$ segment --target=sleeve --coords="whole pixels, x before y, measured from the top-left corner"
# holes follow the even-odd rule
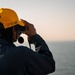
[[[37,75],[45,75],[51,73],[55,71],[55,62],[53,58],[53,56],[46,43],[42,38],[43,37],[41,37],[37,34],[33,36],[28,39],[29,43],[30,44],[34,44],[35,45],[35,49],[36,51],[33,58],[37,59],[36,60],[35,63],[36,61],[36,68],[38,65],[38,70],[39,70],[42,71],[40,73],[42,74],[34,74]],[[35,66],[34,63],[33,66]],[[36,73],[37,71],[37,70],[35,71]],[[32,70],[32,72],[33,72],[33,71]],[[38,72],[38,73],[39,73],[40,72]]]

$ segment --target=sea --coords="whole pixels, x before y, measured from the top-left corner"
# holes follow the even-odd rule
[[[49,42],[46,42],[49,48],[52,53],[56,64],[56,68],[55,72],[54,72],[50,74],[47,75],[75,75],[75,41],[59,41],[53,42],[47,41]],[[27,42],[25,45],[24,43],[24,45],[28,46]],[[32,46],[33,51],[34,50],[34,46]]]
[[[48,75],[75,75],[75,41],[61,41],[63,42],[60,41],[58,42],[47,42],[48,46],[49,46],[50,50],[53,54],[56,64],[56,71],[53,73]]]

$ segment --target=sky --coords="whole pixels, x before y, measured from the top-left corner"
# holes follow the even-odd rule
[[[0,0],[0,8],[10,8],[14,10],[15,10],[19,17],[20,18],[24,19],[33,24],[34,24],[35,27],[38,34],[42,36],[46,41],[75,41],[75,0]],[[24,36],[23,34],[22,36]]]

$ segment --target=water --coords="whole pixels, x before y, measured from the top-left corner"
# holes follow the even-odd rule
[[[50,49],[53,54],[54,58],[56,62],[56,71],[53,73],[48,75],[75,75],[75,42],[71,41],[69,42],[49,42],[47,43]]]
[[[47,42],[48,45],[50,49],[53,54],[56,64],[56,71],[53,73],[47,75],[75,75],[75,42],[71,41],[67,41],[69,42]],[[27,42],[25,45],[24,43],[24,45],[28,46]],[[32,48],[34,49],[33,45]]]

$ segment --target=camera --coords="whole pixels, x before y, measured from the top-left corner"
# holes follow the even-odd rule
[[[26,30],[26,26],[22,27],[23,26],[19,26],[19,30],[22,32]]]
[[[24,26],[16,25],[15,27],[15,31],[20,35],[22,33],[26,30],[26,26]]]
[[[15,27],[15,31],[19,34],[17,35],[20,35],[26,30],[26,26],[24,26],[16,25]],[[24,38],[20,36],[19,36],[18,41],[21,45],[24,41]]]

